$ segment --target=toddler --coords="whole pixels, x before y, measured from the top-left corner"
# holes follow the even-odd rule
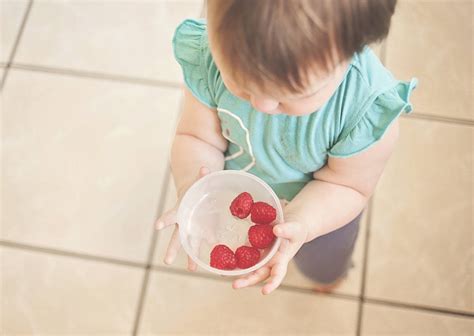
[[[395,79],[367,45],[382,39],[387,35],[397,0],[208,0],[207,20],[186,20],[176,30],[173,42],[175,56],[182,68],[186,85],[182,115],[178,125],[171,152],[172,171],[178,195],[178,204],[156,221],[157,230],[175,224],[179,200],[196,179],[212,171],[227,169],[247,171],[265,180],[286,204],[284,208],[284,222],[274,226],[274,234],[284,240],[275,257],[265,267],[232,282],[235,289],[254,285],[264,281],[263,294],[271,293],[280,285],[286,274],[289,261],[294,259],[301,272],[314,281],[316,290],[331,291],[344,279],[351,263],[351,257],[358,232],[360,217],[394,148],[399,132],[398,117],[413,110],[408,99],[417,81],[402,82]],[[172,263],[180,247],[177,225],[165,256],[165,263]],[[188,269],[195,270],[196,264],[189,258]]]

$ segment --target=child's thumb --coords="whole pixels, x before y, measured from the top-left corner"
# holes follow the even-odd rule
[[[203,167],[200,168],[198,176],[198,179],[203,177],[204,176],[210,173],[210,171],[208,167],[203,166]]]

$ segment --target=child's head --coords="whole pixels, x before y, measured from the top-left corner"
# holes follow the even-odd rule
[[[293,115],[303,115],[313,112],[320,107],[328,100],[343,78],[350,58],[368,44],[382,39],[387,35],[396,0],[208,0],[208,22],[211,51],[226,86],[232,93],[252,103],[256,109],[268,113],[283,113]]]

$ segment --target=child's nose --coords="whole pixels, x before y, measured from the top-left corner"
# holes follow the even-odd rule
[[[256,109],[261,112],[270,114],[277,113],[277,109],[279,105],[279,102],[275,100],[271,99],[252,96],[251,97],[251,103],[255,109]]]

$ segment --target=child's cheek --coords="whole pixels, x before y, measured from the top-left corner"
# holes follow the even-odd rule
[[[250,96],[247,94],[242,90],[234,86],[230,85],[226,85],[227,89],[235,96],[247,101],[250,101]]]
[[[318,110],[321,106],[320,99],[311,97],[312,98],[307,98],[297,101],[285,104],[283,107],[285,114],[297,116],[301,116],[305,115],[310,114]]]

